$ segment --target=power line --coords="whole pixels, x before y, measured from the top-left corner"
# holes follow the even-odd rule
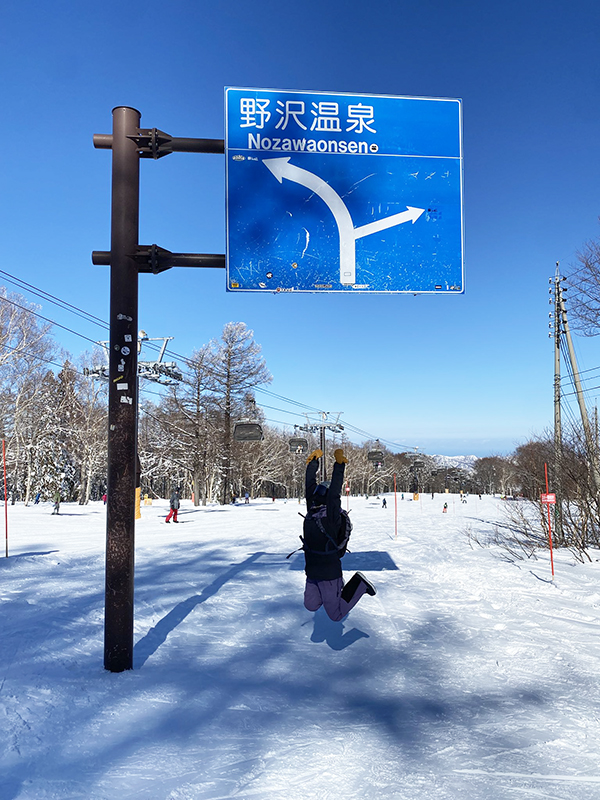
[[[580,370],[579,373],[580,376],[587,373],[591,372],[595,372],[599,370],[600,370],[600,366],[596,367],[595,367],[584,370]],[[563,376],[562,375],[561,380],[566,380],[568,376]]]

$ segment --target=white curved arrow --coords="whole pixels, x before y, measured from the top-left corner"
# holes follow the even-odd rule
[[[332,213],[338,228],[340,247],[340,282],[344,285],[353,285],[356,281],[356,239],[410,221],[414,222],[424,213],[424,209],[407,206],[407,210],[383,219],[359,227],[355,229],[350,214],[341,197],[321,178],[315,174],[289,163],[290,157],[269,158],[262,161],[280,183],[285,179],[301,184],[319,196],[326,204]]]
[[[355,284],[355,248],[354,227],[350,214],[341,197],[322,179],[313,173],[293,165],[289,163],[289,157],[266,159],[263,162],[281,184],[283,178],[301,184],[319,196],[326,204],[332,213],[338,228],[340,249],[340,280],[342,284]]]

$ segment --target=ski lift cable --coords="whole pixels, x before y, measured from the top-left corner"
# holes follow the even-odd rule
[[[373,441],[378,441],[392,445],[396,447],[410,449],[410,450],[414,449],[414,445],[409,445],[395,441],[389,440],[383,437],[377,437],[370,433],[363,430],[344,421],[344,427],[349,430],[362,436],[364,436]]]
[[[16,279],[12,281],[16,285],[43,299],[53,303],[64,310],[68,311],[75,314],[85,320],[109,330],[108,323],[81,309],[35,286],[24,281],[16,282],[20,280],[0,269],[0,273]],[[91,343],[98,346],[98,341],[40,314],[32,309],[26,308],[11,300],[0,295],[0,299],[12,304],[31,314],[40,318],[49,323]],[[179,354],[175,354],[170,351],[164,350],[171,355],[175,355],[178,359],[183,361],[187,364],[191,365],[193,361]],[[160,346],[150,341],[144,342],[148,348],[159,352]]]
[[[54,303],[65,310],[69,310],[74,313],[107,329],[109,328],[108,323],[69,303],[51,294],[0,269],[0,274],[10,277],[21,288],[25,287],[31,292]],[[261,386],[254,386],[253,389],[295,406],[319,413],[323,413],[322,410],[271,391]],[[96,345],[97,341],[39,314],[31,309],[27,309],[6,298],[1,298],[62,329]],[[165,352],[187,365],[191,365],[194,363],[192,359],[166,348]],[[152,349],[158,350],[159,346],[147,341],[146,345]],[[280,409],[273,409],[289,413]],[[358,429],[357,433],[363,433]]]
[[[107,321],[103,320],[80,308],[64,300],[18,278],[0,269],[0,274],[10,277],[10,281],[20,288],[31,293],[56,305],[66,311],[75,314],[85,320],[102,327],[108,331],[110,326]],[[47,319],[52,324],[62,328],[76,335],[88,339],[84,335],[63,326],[53,320]],[[165,350],[171,355],[173,355],[189,364],[194,363],[190,359],[171,351]],[[146,346],[152,350],[159,351],[160,347],[156,344],[146,341]],[[37,316],[42,316],[30,309],[23,309]],[[99,343],[95,340],[93,340],[94,345]]]
[[[46,317],[11,300],[0,295],[0,300],[10,304],[47,322],[54,326],[58,327],[91,343],[97,346],[97,341],[90,338],[72,329]]]
[[[64,362],[62,364],[51,360],[37,354],[24,351],[20,348],[2,344],[0,347],[6,350],[10,350],[16,352],[25,356],[37,359],[52,366],[54,366],[63,369],[65,365]],[[71,365],[72,370],[83,377],[85,374],[72,364]]]
[[[25,352],[13,347],[6,345],[1,345],[4,349],[21,352],[25,355],[38,359],[43,362],[55,367],[60,368],[64,368],[64,363],[55,362],[36,354]],[[144,386],[140,386],[140,393],[149,394],[162,399],[163,395]],[[345,423],[345,427],[361,435],[364,435],[372,439],[378,438],[372,436],[366,432]],[[289,421],[284,421],[265,418],[265,421],[285,426],[290,425]],[[268,406],[263,407],[297,416],[301,416],[298,412],[286,411],[286,410]],[[410,449],[410,446],[397,443],[379,437],[379,441],[388,442],[397,446],[406,447]],[[73,365],[72,369],[82,377],[86,375]],[[158,421],[161,421],[145,409],[143,413]]]
[[[106,327],[107,324],[84,311],[32,285],[22,281],[22,286],[27,286],[29,290],[35,293],[36,290],[46,295],[48,299],[58,304],[62,303],[65,310],[71,309],[74,313],[78,312],[86,316],[89,320]],[[0,296],[1,299],[18,307],[27,312],[31,313],[49,323],[96,345],[98,342],[78,332],[44,316],[15,302]],[[288,403],[322,414],[322,410],[273,392],[260,386],[249,387]],[[393,441],[380,437],[375,437],[371,434],[357,427],[345,422],[344,427],[362,436],[366,436],[372,439],[380,438],[380,440],[396,447],[405,447],[412,450],[412,446]],[[193,364],[193,360],[167,349],[165,353],[173,356],[184,363],[189,365]],[[158,350],[158,346],[147,343],[151,347]],[[10,274],[0,270],[0,274]],[[285,413],[293,413],[280,410],[276,409]],[[286,424],[279,421],[278,424]]]
[[[295,405],[320,414],[323,413],[322,409],[318,409],[311,406],[284,396],[273,392],[260,386],[256,386],[255,389],[257,391],[262,392],[292,405]]]
[[[264,422],[269,422],[279,424],[284,426],[289,426],[290,423],[279,420],[269,419],[271,418],[265,418]]]
[[[29,292],[87,320],[106,329],[110,328],[107,322],[72,304],[4,270],[0,270],[0,274],[8,278],[11,283]],[[271,391],[262,387],[254,387],[254,389],[293,405],[320,413],[321,410]],[[2,298],[54,325],[95,344],[98,343],[80,333],[58,323],[35,312],[31,309],[25,309],[7,298]],[[369,433],[345,422],[345,427],[358,434],[373,438]],[[168,350],[169,354],[189,365],[193,364],[192,360],[178,353]],[[587,373],[599,371],[600,367],[595,367],[579,372],[580,376]],[[400,443],[382,439],[388,443],[397,446],[410,448],[410,446]],[[37,356],[33,356],[53,366],[63,366]],[[572,374],[561,377],[561,381],[573,381]],[[158,346],[151,343],[145,343],[148,348],[158,350]],[[161,393],[144,390],[149,394],[162,397]],[[592,391],[600,388],[595,386],[586,389]],[[283,413],[294,413],[270,407]],[[565,359],[568,367],[570,373],[570,360]],[[577,394],[577,392],[573,391],[564,395]]]
[[[101,326],[108,330],[109,326],[108,322],[97,317],[84,310],[65,301],[47,292],[39,287],[37,287],[1,269],[0,274],[8,277],[9,281],[20,288],[25,290],[60,307],[85,319]]]

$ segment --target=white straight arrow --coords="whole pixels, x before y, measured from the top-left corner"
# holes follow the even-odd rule
[[[424,209],[407,206],[407,210],[383,219],[375,221],[359,227],[354,230],[354,234],[356,239],[360,238],[397,225],[410,221],[414,224],[419,217],[424,213]]]
[[[323,179],[308,171],[289,163],[290,157],[271,158],[262,161],[280,183],[285,179],[301,184],[319,196],[326,204],[332,213],[338,228],[340,248],[340,282],[344,285],[353,285],[356,281],[356,239],[410,221],[415,222],[425,210],[407,206],[407,211],[368,224],[355,229],[350,214],[341,197]]]

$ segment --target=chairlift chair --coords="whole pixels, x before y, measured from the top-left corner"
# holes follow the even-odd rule
[[[289,451],[296,454],[300,455],[304,454],[308,452],[308,441],[303,438],[291,438],[289,441]]]
[[[379,450],[376,450],[368,452],[367,457],[369,461],[379,463],[383,463],[384,459],[384,453]]]
[[[233,437],[235,441],[242,442],[251,442],[263,440],[264,436],[262,427],[259,423],[245,422],[236,422],[234,425]]]

